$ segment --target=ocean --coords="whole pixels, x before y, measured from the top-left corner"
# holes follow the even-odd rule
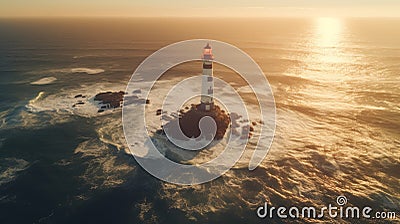
[[[376,18],[211,18],[205,19],[183,18],[82,18],[38,19],[0,19],[0,223],[248,223],[317,222],[350,223],[355,220],[325,217],[321,219],[259,219],[255,210],[266,202],[275,206],[327,206],[335,203],[338,196],[347,196],[347,205],[363,207],[368,205],[376,211],[395,211],[400,216],[400,28],[400,19]],[[91,105],[72,107],[79,93],[89,97],[103,91],[124,91],[133,72],[144,59],[162,47],[180,41],[199,38],[223,41],[234,45],[246,52],[259,64],[272,88],[276,106],[276,132],[269,154],[258,168],[251,172],[241,163],[214,181],[200,185],[182,186],[160,181],[141,168],[130,154],[123,135],[120,109],[101,114]],[[162,78],[149,99],[155,104],[159,95],[187,76],[202,73],[200,63],[186,63],[170,70]],[[254,95],[247,92],[245,83],[225,66],[216,66],[214,74],[241,90],[247,104],[256,111]],[[356,220],[361,223],[376,222],[398,222],[398,220]]]

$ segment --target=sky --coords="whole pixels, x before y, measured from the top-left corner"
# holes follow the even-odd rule
[[[192,0],[81,0],[0,0],[0,17],[165,17],[272,17],[296,17],[309,16],[362,17],[400,17],[400,0]]]

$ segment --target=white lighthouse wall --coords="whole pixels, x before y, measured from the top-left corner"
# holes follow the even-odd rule
[[[208,77],[214,78],[213,77],[213,70],[211,69],[203,69],[202,82],[202,83],[201,102],[205,104],[209,104],[213,102],[213,93],[209,93],[209,89],[213,90],[213,80],[209,81]]]

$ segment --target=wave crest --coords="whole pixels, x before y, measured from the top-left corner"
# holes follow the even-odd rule
[[[57,78],[53,77],[46,77],[42,78],[36,81],[29,83],[32,85],[45,85],[50,84],[57,80]]]

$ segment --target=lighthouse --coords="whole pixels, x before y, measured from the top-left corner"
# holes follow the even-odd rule
[[[212,49],[210,45],[208,43],[204,48],[202,58],[203,62],[202,83],[201,101],[200,108],[201,110],[208,111],[212,110],[214,106],[213,93],[213,67],[212,69],[213,62],[212,62],[214,58],[212,53]]]
[[[213,69],[212,67],[214,58],[211,47],[208,43],[203,49],[202,59],[203,69],[201,77],[201,99],[199,104],[192,104],[190,109],[185,107],[185,110],[181,109],[179,116],[169,121],[164,125],[162,127],[161,133],[165,133],[173,139],[184,140],[190,144],[202,144],[200,140],[204,139],[207,140],[213,139],[217,140],[221,140],[224,136],[231,122],[229,114],[223,109],[214,103],[213,90],[214,86],[213,79]],[[216,122],[213,124],[208,122],[210,117],[212,119]],[[200,121],[207,116],[206,123],[200,122]],[[205,126],[200,127],[200,123],[203,123]],[[157,115],[161,115],[161,112],[157,113]],[[214,125],[216,125],[216,130],[214,130]],[[190,140],[186,139],[190,137]],[[187,144],[184,148],[186,149]]]

